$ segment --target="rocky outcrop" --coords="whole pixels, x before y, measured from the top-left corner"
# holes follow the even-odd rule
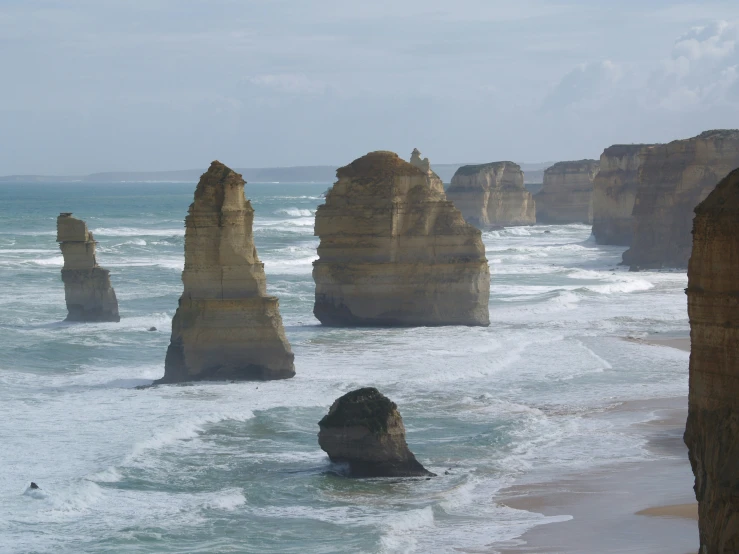
[[[453,202],[468,222],[482,229],[506,226],[529,225],[536,223],[536,208],[533,196],[524,186],[524,176],[519,165],[511,162],[496,162],[480,165],[469,165],[460,167],[454,175],[446,197]]]
[[[199,380],[242,379],[277,379],[293,377],[294,373],[293,354],[284,332],[277,298],[266,295],[266,279],[263,263],[259,260],[253,239],[252,228],[254,210],[244,195],[244,180],[240,175],[216,160],[199,180],[185,223],[185,266],[182,275],[184,290],[172,323],[172,335],[165,362],[165,376],[157,383],[168,383]]]
[[[632,214],[639,182],[639,173],[646,155],[646,151],[656,145],[650,144],[633,144],[629,145],[614,145],[605,149],[600,158],[600,169],[593,181],[593,234],[598,244],[631,246],[633,221]]]
[[[595,160],[558,162],[544,171],[542,190],[535,196],[536,208],[536,219],[538,223],[558,224],[581,223],[590,224],[593,220],[593,205],[592,201],[593,181],[599,169],[599,162]]]
[[[370,387],[349,392],[335,401],[327,414],[319,423],[318,441],[321,448],[328,454],[332,462],[348,464],[350,475],[356,477],[400,477],[433,476],[434,474],[426,470],[416,459],[407,446],[402,418],[396,405],[375,388]]]
[[[61,213],[57,220],[57,237],[64,260],[63,268],[61,272],[65,290],[65,298],[68,311],[67,321],[82,322],[116,322],[120,321],[117,299],[110,281],[109,271],[98,266],[96,260],[96,243],[92,233],[88,230],[85,221],[72,217],[72,213]]]
[[[735,170],[725,178],[695,210],[692,253],[688,268],[688,311],[691,328],[689,410],[685,438],[695,479],[694,488],[699,505],[700,554],[739,553],[739,414],[739,278],[739,170]]]
[[[371,152],[337,171],[337,180],[316,212],[315,233],[320,239],[318,258],[314,263],[313,276],[316,284],[314,314],[324,325],[343,326],[387,326],[488,325],[489,271],[480,231],[467,224],[460,213],[443,193],[432,187],[428,173],[401,159],[393,152]]]
[[[421,153],[416,147],[411,154],[410,163],[423,171],[428,175],[431,188],[439,192],[444,192],[444,187],[442,179],[431,169],[429,159],[425,158],[421,159]]]
[[[634,220],[632,246],[623,254],[623,262],[634,270],[667,267],[686,267],[691,251],[691,231],[694,208],[713,190],[717,183],[731,171],[739,166],[739,130],[717,130],[705,132],[691,139],[674,141],[668,144],[655,146],[647,150],[640,173],[639,184],[633,211]]]

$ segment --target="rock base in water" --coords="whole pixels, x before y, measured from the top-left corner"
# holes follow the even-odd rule
[[[327,414],[319,423],[320,431],[318,435],[319,444],[333,462],[348,464],[351,477],[425,477],[434,475],[422,466],[408,448],[405,438],[405,429],[396,405],[375,388],[370,387],[356,390],[346,394],[335,401]]]

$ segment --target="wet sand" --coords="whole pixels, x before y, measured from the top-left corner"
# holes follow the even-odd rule
[[[682,437],[687,410],[687,397],[627,402],[613,408],[612,412],[629,411],[655,415],[656,419],[630,426],[644,433],[649,451],[656,456],[654,460],[618,463],[584,473],[567,475],[555,481],[513,486],[503,491],[496,501],[510,507],[552,516],[571,515],[573,520],[535,527],[518,539],[504,544],[492,544],[489,553],[509,554],[520,553],[573,554],[610,553],[677,554],[694,553],[698,551],[697,507],[692,489],[693,478]]]
[[[623,337],[623,340],[636,343],[654,346],[661,346],[674,348],[689,352],[690,350],[690,337],[660,337],[653,335],[645,338],[629,337]]]

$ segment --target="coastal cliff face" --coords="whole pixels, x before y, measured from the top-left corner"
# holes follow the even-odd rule
[[[739,278],[739,170],[735,170],[721,182],[716,188],[695,210],[692,253],[688,268],[688,310],[691,328],[689,410],[685,438],[695,479],[695,491],[699,506],[699,529],[702,554],[739,553],[739,439]]]
[[[394,152],[371,152],[337,171],[337,181],[327,193],[325,202],[316,212],[315,234],[320,237],[319,259],[314,262],[313,277],[316,284],[314,314],[325,325],[350,326],[488,325],[489,271],[480,231],[465,222],[461,214],[445,196],[431,184],[428,173],[401,159]]]
[[[633,211],[634,220],[632,246],[623,254],[623,262],[634,270],[667,267],[686,267],[691,253],[691,231],[694,208],[713,190],[717,183],[731,171],[739,166],[739,130],[717,130],[705,132],[693,138],[656,146],[647,150],[640,173],[639,184]]]
[[[468,222],[480,228],[523,225],[533,225],[536,221],[536,210],[534,198],[524,185],[524,176],[519,165],[511,162],[496,162],[480,165],[469,165],[460,167],[454,175],[446,197],[453,202]]]
[[[57,237],[64,260],[62,278],[65,288],[65,298],[68,311],[67,321],[84,322],[116,322],[120,321],[117,299],[110,282],[109,271],[97,265],[95,253],[96,248],[93,234],[88,230],[85,221],[72,217],[72,213],[61,213],[57,220]]]
[[[444,188],[442,179],[430,168],[430,162],[428,158],[421,159],[421,154],[418,149],[414,149],[411,155],[410,164],[424,171],[428,175],[430,187],[438,192],[444,193]]]
[[[159,383],[201,380],[238,379],[273,379],[288,378],[294,375],[293,354],[284,332],[277,298],[266,295],[266,279],[263,263],[259,260],[253,239],[252,228],[254,210],[244,195],[244,181],[241,175],[215,160],[199,182],[185,222],[185,265],[182,277],[184,288],[172,325],[172,335],[165,362],[165,374]]]
[[[408,477],[433,475],[420,464],[408,447],[405,436],[405,430],[402,418],[395,404],[373,387],[368,387],[347,393],[333,403],[328,413],[319,423],[320,430],[318,436],[319,445],[329,456],[333,462],[348,464],[351,477]]]
[[[639,173],[645,158],[646,152],[655,145],[651,144],[636,144],[632,145],[614,145],[605,149],[600,158],[600,169],[593,181],[593,234],[598,244],[631,246],[633,221],[632,214],[639,182]]]
[[[593,205],[592,201],[593,181],[599,169],[599,162],[594,160],[573,161],[559,162],[546,169],[544,173],[542,190],[535,196],[536,208],[536,222],[541,223],[559,224],[578,223],[590,224],[593,220]]]

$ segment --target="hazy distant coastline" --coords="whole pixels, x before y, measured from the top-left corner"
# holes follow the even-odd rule
[[[203,171],[199,169],[189,169],[187,170],[159,171],[136,171],[102,172],[79,176],[39,175],[14,175],[0,176],[0,183],[102,183],[151,182],[173,182],[196,183]],[[336,167],[327,165],[317,166],[275,167],[269,168],[235,168],[248,182],[328,183],[335,181]],[[525,183],[542,183],[544,169],[550,166],[552,162],[520,164],[525,173]],[[454,173],[463,163],[455,164],[439,164],[433,166],[434,171],[440,176],[444,183],[449,183]]]

